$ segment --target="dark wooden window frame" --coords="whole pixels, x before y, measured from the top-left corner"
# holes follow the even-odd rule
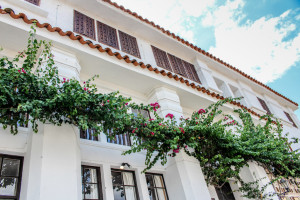
[[[14,177],[10,176],[8,176],[14,178],[18,178],[17,181],[18,179],[17,187],[16,196],[5,196],[0,194],[0,200],[1,198],[8,199],[12,199],[19,200],[20,196],[21,186],[22,178],[23,164],[24,158],[19,156],[15,156],[3,154],[0,154],[0,157],[2,157],[2,161],[3,163],[3,159],[6,158],[15,159],[20,160],[19,175],[18,177]],[[0,172],[1,173],[2,169],[2,163],[0,163]],[[0,176],[1,177],[2,177],[1,174],[0,173]]]
[[[117,29],[106,24],[97,20],[97,30],[98,40],[99,42],[111,47],[112,47],[119,50],[119,45],[118,36]],[[105,42],[100,40],[100,24],[104,24],[103,25],[108,27],[110,29],[115,32],[116,46],[113,46]]]
[[[167,53],[164,51],[152,45],[151,46],[152,50],[157,66],[158,66],[167,70],[172,71],[173,71],[169,60],[168,57]]]
[[[99,182],[95,183],[87,183],[88,184],[97,184],[98,188],[97,186],[98,190],[98,198],[99,200],[103,200],[102,184],[101,181],[100,167],[91,166],[83,165],[81,166],[82,174],[82,185],[85,184],[86,182],[83,181],[83,176],[84,172],[83,174],[85,168],[95,169],[97,174],[97,181]],[[89,199],[85,199],[84,197],[86,196],[83,196],[83,200],[91,200]],[[93,200],[95,200],[94,198]]]
[[[268,113],[266,114],[271,114],[271,112],[269,108],[264,100],[258,97],[257,98],[258,100],[263,109]]]
[[[120,30],[118,30],[120,42],[121,49],[122,51],[138,58],[141,58],[138,44],[136,37],[133,36]],[[133,39],[134,47],[132,46],[130,46],[130,50],[129,51],[125,51],[127,50],[123,48],[125,48],[125,44],[123,43],[122,42],[122,35],[127,37],[128,38]],[[132,53],[133,48],[137,49],[136,50],[137,55],[136,53],[136,55]]]
[[[111,171],[111,172],[115,171],[113,172],[120,172],[121,174],[122,183],[121,185],[119,184],[115,184],[119,186],[123,186],[125,189],[125,186],[128,186],[133,187],[132,185],[124,185],[123,179],[122,172],[129,172],[133,174],[134,184],[135,191],[137,199],[138,200],[140,199],[138,193],[137,183],[136,180],[135,171],[131,170],[124,170],[112,168]],[[126,200],[126,192],[124,189],[125,198]],[[113,185],[114,187],[114,184]]]
[[[150,175],[155,176],[153,175],[160,176],[161,176],[163,180],[163,186],[165,187],[154,187],[156,186],[152,187],[147,187],[150,188],[155,189],[159,188],[160,189],[164,189],[166,193],[167,197],[167,200],[169,200],[168,194],[164,178],[163,174],[153,173],[148,172],[144,174],[146,175],[144,176]]]
[[[293,125],[293,126],[297,128],[297,126],[292,118],[289,113],[288,113],[284,111],[284,113],[288,119]]]
[[[40,6],[40,0],[24,0],[27,2],[33,4],[37,6]]]
[[[88,16],[83,13],[76,10],[74,10],[73,15],[73,30],[74,32],[84,36],[93,40],[96,40],[96,33],[95,28],[96,28],[95,24],[95,20],[92,18]],[[93,35],[91,36],[85,35],[84,33],[80,33],[80,32],[76,30],[75,22],[76,20],[76,13],[78,13],[85,16],[85,17],[89,18],[93,20]]]

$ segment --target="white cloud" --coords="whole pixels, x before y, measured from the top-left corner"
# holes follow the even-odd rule
[[[245,20],[246,16],[243,12],[244,0],[227,0],[224,5],[217,7],[214,0],[150,0],[116,0],[116,2],[136,12],[146,18],[179,35],[189,41],[194,42],[197,36],[201,37],[201,33],[195,33],[185,27],[193,27],[200,26],[191,18],[197,18],[201,21],[201,25],[205,27],[213,27],[216,45],[208,50],[216,56],[263,82],[271,82],[278,78],[288,69],[298,61],[300,60],[300,33],[294,39],[284,40],[287,35],[295,29],[295,24],[289,21],[290,11],[287,11],[279,16],[271,18],[263,17],[255,21]],[[242,20],[247,22],[241,23]]]

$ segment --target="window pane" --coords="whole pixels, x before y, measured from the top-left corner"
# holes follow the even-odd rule
[[[85,184],[84,189],[85,199],[98,199],[98,189],[97,184]]]
[[[157,195],[159,200],[167,200],[167,195],[165,189],[161,189],[157,188],[156,192],[157,190]]]
[[[123,186],[113,186],[114,200],[125,200],[125,195]]]
[[[4,158],[3,160],[2,167],[1,176],[13,176],[18,177],[19,175],[20,160],[12,159],[8,158]]]
[[[16,194],[17,178],[0,178],[0,195],[11,196],[15,196]]]
[[[83,182],[86,183],[97,183],[97,173],[96,169],[86,168],[84,168],[84,173]]]
[[[136,196],[136,192],[134,187],[126,186],[125,187],[126,200],[136,200],[137,199]]]
[[[154,175],[155,187],[164,187],[162,176]]]
[[[121,186],[122,183],[121,172],[112,172],[112,181],[113,185],[120,184]]]
[[[130,172],[125,172],[121,173],[123,174],[123,179],[124,185],[133,185],[134,186],[133,174]]]
[[[148,189],[150,200],[156,200],[156,196],[155,189]]]
[[[154,187],[153,180],[153,175],[146,175],[146,180],[148,188],[149,187]]]

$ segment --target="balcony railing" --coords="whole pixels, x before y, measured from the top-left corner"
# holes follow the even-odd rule
[[[127,146],[131,146],[131,139],[129,134],[127,133],[116,135],[112,138],[114,139],[109,138],[113,135],[113,133],[109,133],[109,136],[107,138],[107,142],[110,143],[122,145]]]
[[[98,135],[95,135],[95,130],[93,129],[88,129],[86,130],[80,130],[80,137],[81,139],[85,139],[94,141],[98,141]]]

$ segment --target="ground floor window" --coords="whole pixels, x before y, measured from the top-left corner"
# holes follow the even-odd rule
[[[168,200],[168,197],[163,177],[161,174],[158,174],[146,173],[146,178],[148,189],[150,200]]]
[[[228,182],[226,183],[220,188],[216,188],[216,190],[219,200],[235,200],[234,196],[229,183]]]
[[[101,186],[100,169],[97,167],[86,166],[82,166],[82,196],[83,200],[101,200],[103,199],[102,194]]]
[[[4,155],[0,154],[0,200],[4,200],[8,199],[13,200],[18,200],[19,198],[21,182],[22,166],[23,158],[14,156]]]
[[[114,200],[138,200],[137,188],[136,185],[135,176],[134,172],[130,171],[120,170],[112,169],[112,180],[114,196]]]

